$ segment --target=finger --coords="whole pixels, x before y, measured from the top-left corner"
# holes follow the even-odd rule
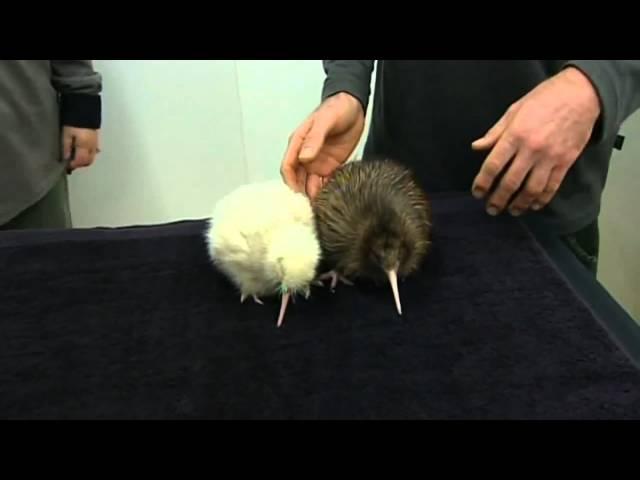
[[[297,191],[301,193],[305,193],[305,188],[307,181],[307,177],[308,173],[304,167],[300,165],[298,165],[295,170],[296,174],[296,181]]]
[[[496,178],[502,171],[507,163],[513,158],[517,151],[516,142],[507,134],[503,135],[491,152],[487,157],[473,183],[472,190],[473,195],[477,198],[483,198],[490,190]]]
[[[88,161],[87,166],[90,166],[94,164],[97,153],[95,150],[90,150],[89,153],[89,157]]]
[[[315,198],[322,188],[324,184],[324,177],[319,176],[314,174],[310,174],[307,178],[306,188],[307,194],[311,199]]]
[[[297,172],[296,168],[292,165],[283,163],[281,166],[281,171],[280,171],[282,179],[287,186],[293,190],[297,192],[302,192],[303,189],[301,184],[298,183],[298,179]]]
[[[72,135],[67,134],[63,134],[63,157],[64,161],[68,161],[72,160],[71,157],[72,153],[72,149],[74,138]]]
[[[281,165],[281,175],[285,183],[291,188],[296,191],[301,192],[304,190],[304,183],[299,183],[297,172],[299,164],[298,155],[305,135],[311,125],[311,121],[307,120],[297,129],[290,138],[288,144],[283,161]]]
[[[550,164],[544,163],[542,164],[536,164],[532,170],[524,188],[522,190],[511,203],[509,210],[512,215],[518,216],[530,209],[532,205],[542,194],[549,181],[552,169]]]
[[[75,156],[70,165],[73,169],[84,167],[90,165],[91,157],[91,153],[87,149],[83,148],[76,148]]]
[[[515,159],[500,181],[497,188],[489,198],[488,203],[487,212],[491,215],[496,215],[502,212],[518,189],[520,188],[527,175],[533,166],[533,158],[531,152],[524,150],[519,152]]]
[[[556,166],[551,172],[546,186],[541,194],[533,203],[531,208],[535,211],[540,210],[546,206],[553,198],[559,189],[569,168],[565,166]]]

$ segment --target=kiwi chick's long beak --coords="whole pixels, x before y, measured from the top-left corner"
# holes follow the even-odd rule
[[[397,274],[395,270],[391,270],[387,272],[390,284],[392,289],[395,302],[399,315],[402,315],[401,303],[398,289],[397,278]]]
[[[289,300],[290,294],[289,292],[286,292],[282,294],[281,305],[280,311],[277,323],[277,327],[281,326],[283,322],[287,306]]]

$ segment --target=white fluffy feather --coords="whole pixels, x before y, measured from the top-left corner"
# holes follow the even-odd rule
[[[280,180],[273,180],[241,186],[224,197],[216,204],[207,233],[207,243],[212,261],[239,289],[242,300],[251,295],[259,304],[261,296],[283,294],[281,314],[277,324],[281,323],[289,296],[302,293],[308,296],[310,285],[316,274],[316,270],[320,257],[320,246],[316,235],[312,209],[307,197],[293,191]]]

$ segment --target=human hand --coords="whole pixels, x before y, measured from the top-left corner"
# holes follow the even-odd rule
[[[332,173],[347,160],[356,147],[364,130],[365,116],[361,105],[355,97],[343,92],[330,97],[321,104],[290,136],[287,149],[281,165],[281,174],[284,181],[293,190],[306,193],[310,198],[314,198]]]
[[[63,157],[64,161],[68,163],[67,171],[70,173],[77,168],[87,167],[93,163],[96,155],[100,152],[99,145],[99,131],[97,130],[64,126],[62,135]]]
[[[530,209],[539,210],[550,202],[558,190],[566,174],[582,152],[589,140],[601,110],[598,94],[588,78],[576,68],[570,67],[542,83],[510,107],[501,119],[480,139],[471,144],[476,151],[492,148],[473,184],[472,191],[475,198],[485,198],[497,177],[502,173],[508,163],[513,159],[496,188],[487,201],[487,212],[492,215],[498,215],[508,205],[511,214],[517,216]],[[522,187],[520,191],[511,202],[511,197]]]

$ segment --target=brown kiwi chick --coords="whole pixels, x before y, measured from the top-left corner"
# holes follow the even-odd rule
[[[374,281],[390,281],[398,313],[402,314],[397,278],[404,278],[417,270],[429,251],[432,214],[430,202],[424,192],[418,185],[409,169],[391,160],[365,160],[351,162],[338,169],[313,201],[313,206],[318,235],[324,259],[333,270],[319,278],[332,277],[332,289],[340,278],[346,283],[351,283],[348,279],[366,279]]]

